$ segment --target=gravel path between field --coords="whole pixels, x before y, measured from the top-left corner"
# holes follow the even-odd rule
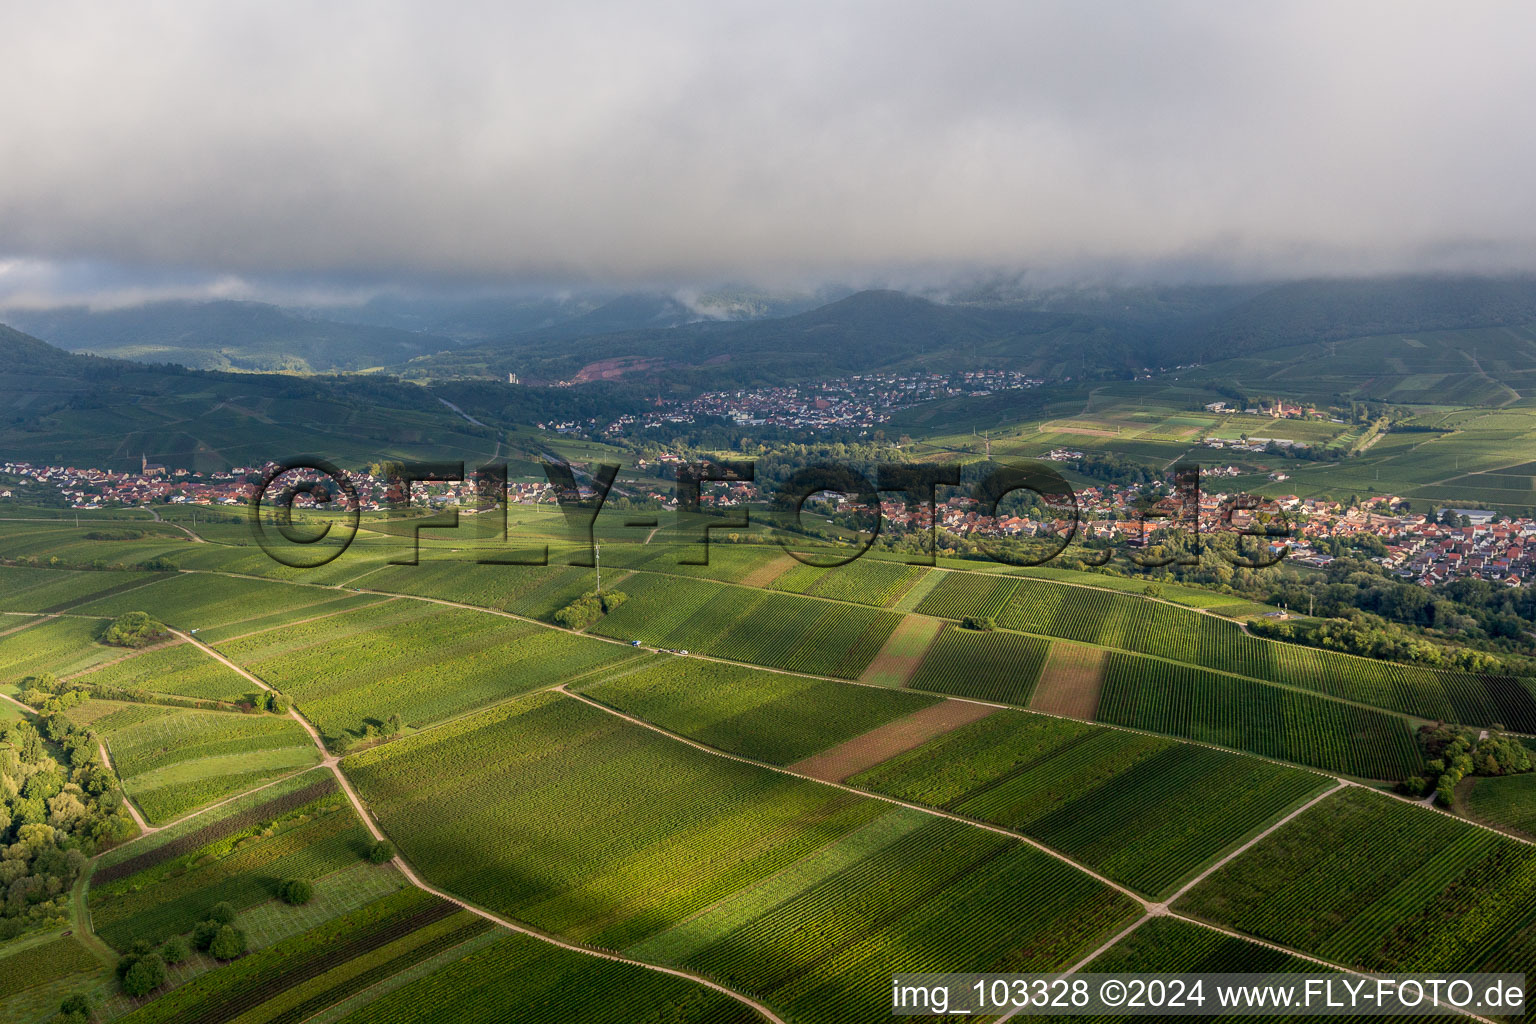
[[[1155,904],[1085,867],[1074,862],[1071,858],[1022,835],[1002,828],[956,815],[877,794],[864,792],[839,783],[830,783],[807,776],[798,776],[819,784],[832,785],[871,799],[878,799],[925,813],[958,821],[962,823],[1018,839],[1048,855],[1071,866],[1134,900],[1143,907],[1146,912],[1141,920],[1157,915],[1159,907],[1162,913],[1190,924],[1271,949],[1329,969],[1357,976],[1366,976],[1362,972],[1318,958],[1314,956],[1248,935],[1240,933],[1206,921],[1170,911],[1165,904]],[[786,1024],[781,1019],[766,1007],[747,996],[732,991],[706,978],[652,964],[637,961],[603,951],[584,948],[538,932],[525,926],[508,921],[480,908],[467,905],[428,886],[420,880],[403,860],[397,856],[396,861],[403,874],[422,889],[449,900],[469,911],[508,929],[572,950],[673,975],[694,981],[730,997],[754,1009],[775,1024]],[[563,686],[554,688],[574,699],[580,700],[602,710],[712,754],[756,765],[765,769],[792,775],[797,774],[779,766],[768,765],[735,755],[728,754],[620,712],[581,695],[565,690]],[[337,776],[355,809],[372,833],[381,836],[374,821],[365,806],[352,790],[336,763],[338,759],[327,755],[316,731],[295,711],[291,711],[312,736],[325,759],[322,763]],[[502,611],[456,602],[413,595],[392,594],[388,592],[365,590],[361,592],[392,596],[405,597],[450,607],[456,607],[532,623],[554,629],[561,629],[533,619]],[[277,784],[293,775],[314,769],[306,768],[260,786],[184,816],[162,827],[167,828],[196,815],[205,813],[221,805]],[[205,645],[192,641],[205,651],[242,675],[266,689],[270,689],[265,683]],[[1355,782],[1314,769],[1308,769],[1316,774],[1332,779],[1339,784],[1322,795],[1325,797],[1345,786],[1361,785]],[[1457,818],[1472,825],[1528,845],[1536,845],[1532,841],[1510,835],[1500,830],[1465,819]],[[186,572],[204,572],[210,575],[219,575],[238,578],[246,578],[271,582],[270,578],[246,574],[200,570],[182,570]],[[1305,810],[1304,806],[1231,855],[1223,859],[1222,864],[1231,859],[1276,827]],[[319,589],[338,590],[342,587],[299,583],[292,581],[279,581],[298,586],[311,586]],[[1407,803],[1419,804],[1419,801],[1391,793],[1382,794]],[[1494,1023],[1467,1011],[1457,1011],[1463,1015],[1490,1024]],[[1208,744],[1174,738],[1178,742],[1185,742],[1214,749],[1225,749]],[[851,685],[870,685],[847,680],[813,676]],[[998,1024],[1013,1017],[1016,1013],[1010,1013],[998,1019]],[[718,658],[704,658],[703,660],[718,661],[730,664],[739,664]],[[1133,926],[1122,932],[1116,941],[1135,930]],[[1437,808],[1428,808],[1433,812],[1456,816]],[[1119,731],[1138,732],[1142,731],[1111,726]],[[1214,614],[1205,609],[1192,609],[1209,614]],[[786,672],[787,675],[806,675],[802,673]],[[1008,707],[1005,705],[991,705],[998,708]],[[600,640],[609,640],[602,637],[593,637]],[[611,640],[618,645],[623,641]],[[1102,588],[1086,587],[1086,589],[1106,589]],[[1270,757],[1259,759],[1273,761]],[[1081,584],[1063,583],[1070,586]]]
[[[41,624],[59,617],[58,613],[51,614],[40,614],[19,625],[0,631],[0,637],[7,636]],[[28,613],[5,613],[9,614],[30,614]]]
[[[138,809],[124,791],[124,804],[143,835],[151,834],[160,830],[160,827],[150,826],[141,815]],[[37,712],[29,706],[15,698],[7,694],[0,693],[0,698],[23,710],[29,715],[36,716]],[[105,741],[99,741],[99,751],[105,767],[116,776],[116,771],[113,766]]]
[[[685,979],[720,993],[751,1008],[773,1024],[787,1024],[765,1005],[704,976],[628,958],[616,953],[594,949],[568,942],[468,903],[426,883],[397,850],[392,863],[412,885],[508,930],[578,953],[627,964]],[[339,765],[340,758],[329,753],[315,727],[293,707],[288,714],[301,725],[310,736],[322,758],[322,765],[331,771],[355,812],[376,841],[388,841],[373,814],[356,792]],[[215,650],[189,636],[177,633],[264,690],[273,690],[264,681]]]
[[[149,825],[124,788],[123,803],[143,835],[151,834],[159,831],[161,827]],[[116,776],[118,774],[112,761],[107,744],[104,739],[99,741],[99,750],[104,766]],[[121,779],[119,775],[119,780],[121,785]]]
[[[1269,948],[1328,969],[1356,976],[1367,976],[1364,972],[1251,936],[1233,931],[1200,919],[1173,912],[1168,908],[1173,899],[1160,903],[1152,902],[1059,852],[1011,830],[881,794],[864,791],[839,783],[811,778],[790,770],[721,751],[624,713],[581,695],[556,687],[558,691],[615,716],[711,754],[841,789],[867,798],[880,800],[933,816],[941,817],[1014,838],[1070,866],[1136,901],[1144,911],[1140,918],[1088,958],[1071,968],[1074,973],[1153,916],[1167,916],[1235,938]],[[1285,816],[1222,859],[1178,892],[1176,898],[1193,885],[1323,799],[1355,784],[1339,778],[1336,785]],[[1487,1024],[1495,1023],[1468,1011],[1458,1010],[1463,1015]],[[1019,1014],[1017,1009],[997,1019],[995,1024],[1001,1024]]]
[[[1337,784],[1307,801],[1276,821],[1241,845],[1222,857],[1175,892],[1160,905],[1165,914],[1177,900],[1214,873],[1277,830],[1323,801],[1348,787],[1349,783],[1339,780]]]

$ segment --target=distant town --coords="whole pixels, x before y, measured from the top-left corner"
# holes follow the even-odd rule
[[[599,433],[610,438],[668,424],[693,423],[704,417],[728,420],[743,426],[778,426],[814,432],[833,428],[872,429],[888,421],[892,413],[935,399],[960,396],[981,397],[997,392],[1038,387],[1045,381],[1009,370],[978,370],[952,373],[862,374],[801,386],[785,386],[704,393],[688,401],[659,402],[656,410],[640,415],[624,415],[603,426]],[[571,431],[577,424],[554,424],[551,429]]]
[[[1410,512],[1407,500],[1385,495],[1357,505],[1291,495],[1266,498],[1251,509],[1231,509],[1239,494],[1201,489],[1196,510],[1186,495],[1166,494],[1167,486],[1102,484],[1076,490],[1080,536],[1137,546],[1162,528],[1187,528],[1197,521],[1202,533],[1248,528],[1265,515],[1287,524],[1290,536],[1272,542],[1276,548],[1289,546],[1289,558],[1302,565],[1326,568],[1337,542],[1359,549],[1399,577],[1429,586],[1459,578],[1478,578],[1515,587],[1536,580],[1536,519],[1506,516],[1484,509],[1444,507],[1428,512]],[[137,472],[11,462],[0,463],[0,500],[13,498],[22,485],[54,489],[67,507],[78,510],[187,505],[207,507],[245,506],[270,466],[240,467],[207,474],[155,465],[143,459]],[[938,503],[938,526],[952,535],[1037,536],[1069,528],[1068,520],[1042,521],[1016,516],[983,517],[969,498],[957,495]],[[422,507],[456,507],[468,515],[493,506],[471,481],[414,485],[411,504]],[[402,495],[392,492],[388,481],[366,472],[348,472],[361,511],[375,511],[396,506]],[[723,508],[748,506],[764,498],[753,484],[707,485],[702,504]],[[920,529],[928,526],[927,509],[897,500],[883,500],[882,515],[897,529]],[[546,481],[508,481],[507,501],[520,504],[555,504],[555,491]],[[675,497],[652,488],[643,488],[632,496],[676,510]],[[1205,479],[1236,475],[1234,466],[1202,469]],[[850,508],[849,499],[833,497],[828,507],[834,510]],[[1066,458],[1080,453],[1060,451],[1050,455]],[[682,461],[664,456],[662,464]]]

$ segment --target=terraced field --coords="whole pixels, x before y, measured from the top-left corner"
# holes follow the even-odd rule
[[[893,690],[860,687],[714,662],[669,658],[643,670],[584,689],[586,695],[622,711],[720,749],[777,765],[793,762],[933,704],[940,698]]]
[[[887,816],[912,814],[886,804],[704,753],[569,698],[543,693],[345,760],[344,767],[412,863],[449,890],[558,934],[685,964],[759,994],[807,1021],[859,1020],[886,1001],[890,969],[1064,966],[1135,914],[1134,903],[1016,841],[952,822],[914,818],[883,828]],[[1052,911],[1037,917],[1014,912],[1020,892]]]
[[[1179,909],[1338,963],[1381,972],[1444,971],[1525,971],[1536,959],[1536,849],[1440,814],[1355,787],[1330,797],[1270,835],[1181,898]]]
[[[1393,780],[1404,779],[1420,771],[1421,757],[1407,722],[1398,716],[1218,673],[1127,654],[1109,654],[1097,717],[1100,721],[1199,741],[1365,778]]]
[[[304,714],[330,740],[361,732],[367,722],[381,725],[394,712],[408,725],[417,727],[634,658],[639,654],[613,645],[490,614],[401,599],[313,622],[280,628],[219,644],[219,650],[292,698]]]
[[[1222,850],[1331,784],[1318,775],[1249,758],[1146,736],[1006,710],[942,736],[848,780],[850,784],[1012,828],[1068,854],[1113,879],[1154,897],[1164,895]]]

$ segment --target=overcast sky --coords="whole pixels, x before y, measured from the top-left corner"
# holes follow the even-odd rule
[[[1429,270],[1536,270],[1536,134],[1529,130],[1536,93],[1536,5],[1372,2],[1050,3],[518,3],[49,3],[0,4],[0,302],[42,301],[65,292],[245,294],[262,281],[341,292],[373,281],[664,282],[868,280],[997,266],[1071,279],[1191,279]]]

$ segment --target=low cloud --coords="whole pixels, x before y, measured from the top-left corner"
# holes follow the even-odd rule
[[[91,276],[70,268],[113,267],[100,292],[261,294],[268,279],[588,283],[898,279],[998,266],[1067,279],[1204,279],[1433,270],[1536,270],[1536,137],[1524,129],[1526,100],[1536,93],[1536,8],[1515,4],[1451,5],[1405,2],[1246,4],[916,3],[899,0],[834,5],[279,3],[10,4],[0,14],[0,250],[0,295],[52,302]]]

